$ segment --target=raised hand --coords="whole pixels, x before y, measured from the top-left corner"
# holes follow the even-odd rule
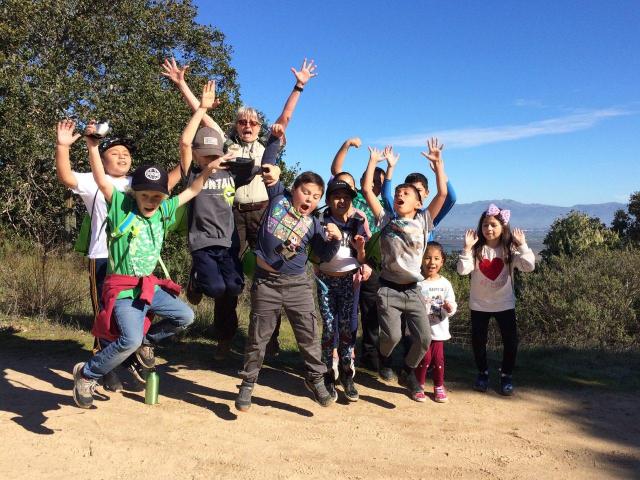
[[[433,137],[427,140],[428,152],[421,152],[422,155],[429,160],[430,168],[434,171],[443,164],[442,156],[441,153],[444,148],[444,144],[440,144],[437,138]]]
[[[266,187],[270,187],[275,185],[279,181],[281,170],[277,165],[268,164],[264,164],[262,167],[262,173],[263,181]]]
[[[57,145],[65,146],[69,147],[82,135],[79,133],[74,134],[75,125],[76,125],[74,121],[67,119],[58,122],[56,130],[56,139]]]
[[[219,105],[219,100],[216,100],[215,91],[215,81],[208,81],[204,86],[200,106],[203,108],[210,109],[215,106]]]
[[[360,147],[362,143],[360,138],[358,137],[354,137],[347,139],[347,141],[346,142],[349,147],[353,147],[358,148]]]
[[[184,65],[181,69],[177,64],[174,58],[172,56],[171,60],[167,59],[166,58],[162,66],[163,70],[162,75],[170,79],[173,83],[178,84],[185,81],[185,75],[186,71],[189,67],[189,65]]]
[[[366,241],[362,235],[355,235],[352,241],[355,248],[359,251],[364,249]]]
[[[236,157],[232,152],[228,152],[228,153],[216,159],[209,162],[204,169],[209,174],[213,173],[218,170],[226,170],[228,167],[222,164]]]
[[[464,250],[469,252],[472,248],[477,242],[478,241],[478,237],[476,231],[472,229],[470,229],[465,232],[464,243]]]
[[[284,127],[279,123],[276,123],[271,126],[271,134],[275,137],[280,138],[284,135],[285,131]]]
[[[317,67],[314,63],[314,59],[307,62],[307,59],[305,58],[301,67],[300,71],[296,71],[294,67],[291,67],[291,70],[294,75],[296,79],[296,85],[300,87],[304,87],[309,80],[317,75],[315,71]]]
[[[341,240],[342,238],[342,233],[338,227],[333,223],[328,223],[325,227],[325,232],[327,241],[337,240]]]
[[[383,154],[387,161],[389,165],[389,166],[394,167],[397,163],[399,161],[400,155],[395,153],[392,146],[386,146],[384,149]]]
[[[519,228],[515,228],[511,231],[512,235],[512,238],[517,247],[526,243],[525,235],[523,230]]]
[[[374,147],[368,147],[370,154],[369,162],[373,162],[378,163],[384,160],[384,152]]]

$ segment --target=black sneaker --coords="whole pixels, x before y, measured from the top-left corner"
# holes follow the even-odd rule
[[[359,398],[359,394],[357,390],[352,376],[348,375],[341,375],[340,382],[343,388],[344,393],[348,401],[352,402],[356,402]]]
[[[333,401],[331,396],[324,384],[324,380],[322,378],[313,382],[305,378],[305,385],[308,390],[312,393],[315,401],[324,407],[328,407]]]
[[[194,305],[198,305],[202,300],[203,294],[195,285],[192,274],[189,277],[189,279],[186,290],[186,295],[187,299],[190,303]]]
[[[387,382],[392,382],[397,380],[397,377],[395,373],[392,368],[388,367],[381,367],[379,370],[379,378],[384,381]]]
[[[249,382],[244,379],[239,388],[239,392],[236,398],[235,403],[235,407],[238,411],[245,412],[249,410],[251,406],[251,398],[255,383]]]
[[[76,404],[78,407],[86,409],[91,408],[93,401],[93,395],[98,382],[93,379],[88,379],[83,376],[82,371],[84,367],[84,362],[80,362],[75,365],[73,371],[74,386],[73,389],[73,397]]]
[[[500,380],[501,384],[500,385],[500,393],[505,396],[512,396],[514,393],[514,388],[512,379],[511,375],[502,374]]]
[[[149,370],[142,365],[137,359],[137,357],[130,359],[129,363],[127,366],[127,370],[129,371],[136,381],[143,385],[146,385],[146,380]]]
[[[118,392],[123,390],[123,385],[120,379],[114,369],[103,376],[100,382],[105,390],[114,392]]]
[[[480,392],[486,392],[488,388],[489,382],[489,377],[488,372],[482,372],[477,375],[477,376],[476,380],[473,386],[473,389]]]
[[[135,351],[135,356],[139,363],[144,367],[148,369],[151,369],[155,367],[155,360],[154,347],[150,345],[143,344]]]

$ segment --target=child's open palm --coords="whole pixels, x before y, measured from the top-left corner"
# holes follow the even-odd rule
[[[389,165],[389,166],[394,167],[397,163],[399,161],[400,155],[395,153],[392,146],[386,146],[384,149],[383,154],[387,161]]]
[[[441,153],[444,148],[444,144],[440,144],[436,137],[431,137],[427,142],[428,152],[421,152],[422,155],[429,160],[430,168],[435,172],[437,167],[441,166],[443,162]]]
[[[189,64],[185,65],[181,68],[176,64],[175,58],[171,58],[171,60],[167,59],[166,58],[162,66],[164,71],[160,73],[166,77],[170,79],[173,83],[178,84],[185,81],[185,76],[186,70],[189,68]]]
[[[208,109],[210,109],[215,106],[219,105],[219,100],[216,100],[215,91],[215,81],[208,81],[204,86],[201,101],[201,107]]]
[[[514,228],[512,231],[512,236],[514,243],[518,246],[522,245],[526,243],[525,235],[523,230],[519,228]]]
[[[470,229],[465,232],[464,245],[464,250],[470,251],[469,250],[476,244],[478,240],[478,237],[476,231],[472,229]]]
[[[384,160],[384,156],[383,151],[374,147],[368,147],[370,154],[370,161],[374,161],[378,163]]]
[[[67,119],[60,122],[58,122],[56,130],[57,140],[57,144],[63,146],[70,146],[82,135],[78,133],[74,134],[75,126],[75,122]]]

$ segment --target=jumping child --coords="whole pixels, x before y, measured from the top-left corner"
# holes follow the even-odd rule
[[[425,300],[431,335],[431,343],[423,359],[415,370],[415,374],[419,385],[424,388],[428,367],[433,366],[434,400],[439,403],[446,403],[448,399],[444,384],[444,341],[449,340],[451,336],[449,330],[449,318],[454,315],[457,309],[454,292],[450,282],[439,273],[446,260],[446,255],[441,244],[437,242],[429,242],[425,254],[422,268],[425,279],[418,284]],[[427,399],[423,390],[413,393],[412,399],[422,403]]]
[[[527,246],[524,232],[516,227],[511,231],[509,225],[510,211],[498,208],[495,204],[490,204],[487,210],[482,213],[476,230],[466,230],[463,251],[458,260],[457,270],[460,275],[471,274],[469,306],[471,311],[472,335],[472,343],[476,364],[479,371],[473,389],[482,392],[488,391],[489,377],[486,349],[489,319],[494,316],[498,324],[504,347],[500,381],[500,394],[510,397],[514,392],[512,376],[516,358],[518,342],[516,322],[514,285],[513,277],[515,268],[523,272],[532,272],[535,267],[535,256],[532,250]]]

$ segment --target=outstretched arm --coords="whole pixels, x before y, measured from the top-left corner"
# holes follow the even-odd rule
[[[384,159],[383,152],[375,148],[369,147],[370,155],[362,187],[362,192],[377,221],[382,216],[383,210],[376,196],[373,191],[373,181],[374,173],[377,163],[381,162]]]
[[[68,120],[63,120],[57,124],[56,133],[56,150],[55,157],[57,178],[62,184],[71,189],[77,188],[78,184],[70,164],[70,149],[72,145],[82,134],[76,133],[74,135],[75,122]]]
[[[361,141],[359,137],[354,137],[346,140],[342,145],[336,154],[332,163],[331,168],[331,174],[335,176],[343,171],[343,164],[347,154],[348,150],[352,147],[359,148],[361,145]]]
[[[186,82],[185,77],[186,70],[189,68],[189,65],[184,65],[181,69],[177,64],[174,58],[166,59],[162,65],[163,69],[162,75],[170,79],[178,88],[183,98],[191,110],[194,112],[199,108],[200,104],[199,99],[195,96]],[[222,131],[215,121],[208,115],[204,115],[201,120],[204,125]],[[218,99],[212,108],[216,107],[221,103]]]
[[[437,138],[433,137],[427,141],[429,152],[421,152],[429,161],[430,166],[436,176],[436,180],[437,190],[436,194],[427,208],[432,219],[436,218],[445,202],[447,195],[447,177],[444,168],[444,164],[441,153],[445,145],[439,143]]]
[[[294,75],[296,82],[292,91],[286,101],[282,112],[275,123],[280,124],[286,131],[286,129],[295,109],[301,93],[309,80],[318,75],[315,72],[317,65],[315,65],[313,60],[309,61],[305,58],[299,71],[292,67],[291,70]]]
[[[92,121],[88,126],[86,130],[85,139],[89,154],[89,159],[94,179],[98,187],[103,194],[107,203],[111,202],[113,190],[113,185],[107,178],[98,148],[99,140],[90,135],[95,132],[95,122]]]
[[[381,189],[381,195],[385,208],[389,211],[393,211],[393,200],[392,183],[391,181],[395,167],[399,159],[400,155],[393,152],[393,148],[390,146],[386,146],[383,152],[388,164],[385,177]]]

